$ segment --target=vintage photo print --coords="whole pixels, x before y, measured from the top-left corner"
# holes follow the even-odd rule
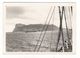
[[[75,7],[74,3],[4,3],[4,14],[5,20],[4,18],[5,24],[5,36],[6,34],[5,41],[5,51],[8,52],[73,52],[74,48],[73,46],[74,42],[73,40],[74,40],[73,34],[74,32],[74,27],[75,23],[74,25],[75,18],[74,13],[75,15]]]

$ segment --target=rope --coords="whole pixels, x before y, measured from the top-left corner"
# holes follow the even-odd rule
[[[50,9],[47,17],[44,25],[40,34],[39,39],[40,40],[42,34],[46,25],[50,12],[52,8],[52,5]],[[39,43],[39,41],[37,41],[37,43],[35,47],[34,51],[36,51],[36,49]]]
[[[64,11],[62,6],[62,15],[61,13],[60,6],[58,6],[59,10],[60,21],[60,25],[59,30],[57,43],[56,50],[57,51],[58,46],[60,38],[61,33],[62,31],[62,37],[63,39],[63,33],[62,28],[62,24],[63,12]],[[64,40],[64,39],[61,40],[65,41]],[[64,46],[64,41],[63,44]]]
[[[51,51],[51,47],[53,36],[53,27],[54,27],[52,23],[52,29],[51,36],[50,45],[50,49]],[[53,14],[53,18],[52,22],[54,23],[54,16]],[[54,13],[55,15],[55,12]]]
[[[69,44],[70,43],[69,38],[70,40],[69,35],[68,28],[66,18],[65,8],[64,10],[64,15],[65,19],[66,29],[68,40]]]
[[[72,15],[72,8],[70,7],[68,7],[69,11],[70,21],[71,25],[70,23],[71,27],[72,30],[72,23],[71,19]]]
[[[67,34],[68,39],[69,39],[69,35],[67,23],[66,18],[65,8],[64,10],[64,14],[65,22]]]
[[[73,16],[73,7],[71,5],[71,12]]]
[[[42,38],[42,40],[37,51],[39,51],[42,43],[44,39],[46,32],[48,28],[48,25],[45,30],[44,34]],[[48,24],[50,23],[51,19],[55,9],[55,6],[53,10],[50,18]]]

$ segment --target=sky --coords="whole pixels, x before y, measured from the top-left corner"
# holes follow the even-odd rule
[[[13,6],[10,5],[6,6],[6,32],[12,32],[15,27],[16,24],[21,23],[26,25],[31,24],[45,24],[45,21],[48,15],[48,14],[50,10],[49,18],[48,17],[48,21],[50,17],[51,15],[51,14],[54,16],[52,16],[50,24],[53,24],[59,27],[59,12],[58,7],[53,5],[54,6],[48,5],[50,6],[46,5],[41,5],[37,4],[39,5],[35,5],[31,4],[33,5],[27,5],[26,3],[25,7],[23,4],[22,6],[16,5],[11,5]],[[70,19],[69,15],[70,17],[69,12],[66,12],[67,16],[66,14],[68,20],[69,19]],[[65,22],[63,19],[63,28],[65,28]],[[68,7],[66,5],[66,11],[68,11]],[[69,23],[68,22],[69,26],[71,23],[72,22],[68,21]],[[51,7],[52,7],[51,12],[50,9]],[[53,10],[54,10],[53,14],[52,13]],[[70,26],[69,27],[70,29]]]

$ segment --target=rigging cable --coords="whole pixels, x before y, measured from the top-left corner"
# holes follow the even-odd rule
[[[65,50],[64,51],[65,47],[64,49],[65,46],[64,41],[63,30],[62,25],[61,27],[62,37],[63,49],[63,53]],[[62,24],[63,16],[61,20],[61,26]],[[64,5],[62,8],[63,10],[61,11],[64,11]]]
[[[70,38],[69,41],[68,46],[71,51],[72,49],[72,22],[71,20],[73,15],[73,10],[72,6],[70,6],[69,11],[70,18],[71,26],[71,31],[70,29],[71,32],[68,34],[71,34],[69,37]]]
[[[50,46],[50,52],[51,50],[52,46],[51,48],[53,36],[53,29],[54,25],[53,27],[54,19],[55,10],[54,12],[52,22],[52,30],[51,35]]]
[[[71,30],[72,28],[72,19],[71,21],[72,17],[72,8],[70,6],[68,7],[69,11],[70,20]]]
[[[66,29],[68,41],[70,44],[69,38],[70,40],[69,35],[67,23],[66,16],[65,8],[64,11],[64,15],[65,19]]]
[[[66,18],[65,8],[64,10],[64,14],[65,22],[67,34],[68,40],[69,42],[69,36],[68,28],[67,24],[68,26]]]
[[[47,17],[44,25],[40,34],[39,39],[40,40],[41,37],[45,27],[46,27],[46,24],[50,13],[52,8],[52,5],[50,9]],[[39,42],[38,40],[37,43],[35,47],[34,51],[36,51],[36,49],[39,43]]]
[[[57,43],[56,50],[57,51],[60,38],[62,32],[62,36],[63,40],[62,38],[63,42],[63,47],[64,45],[64,40],[62,28],[62,24],[63,14],[64,9],[63,11],[63,6],[62,9],[62,15],[61,13],[60,6],[58,6],[59,10],[60,21],[60,25],[59,30]]]
[[[39,51],[42,43],[44,39],[46,32],[48,28],[48,26],[47,26],[44,33],[40,44],[37,51]],[[54,8],[52,12],[51,16],[48,22],[49,25],[50,22],[55,9],[55,5]]]
[[[71,12],[73,16],[73,7],[71,5]]]

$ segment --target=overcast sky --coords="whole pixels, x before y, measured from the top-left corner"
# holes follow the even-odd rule
[[[16,24],[20,23],[28,25],[29,24],[44,24],[47,16],[51,7],[51,6],[41,5],[35,5],[37,6],[33,5],[28,6],[30,5],[26,6],[28,5],[24,6],[6,6],[6,32],[10,32],[14,30],[12,29],[14,29]],[[51,24],[55,24],[53,25],[59,26],[59,15],[58,11],[59,11],[57,6],[55,6],[55,8],[52,19],[50,23]],[[52,10],[51,11],[49,16],[49,18],[51,14],[53,9],[54,9],[54,6],[52,6]],[[65,24],[63,20],[63,27],[65,27]],[[67,16],[69,16],[69,13],[67,12]],[[68,12],[68,8],[66,8],[66,12],[67,10]],[[70,17],[66,18],[69,19],[69,18]],[[69,24],[70,24],[70,23],[69,22]]]

